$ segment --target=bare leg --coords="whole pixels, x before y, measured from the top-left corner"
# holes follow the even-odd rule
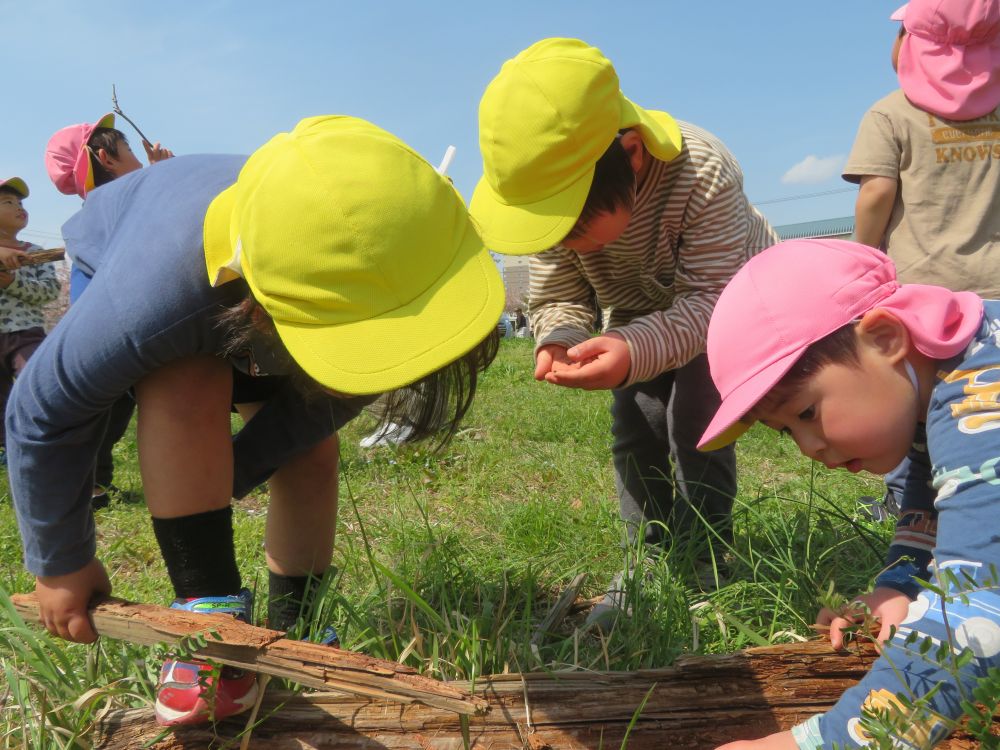
[[[279,467],[269,481],[270,499],[265,536],[266,557],[269,570],[284,576],[322,575],[329,567],[333,551],[338,504],[339,460],[339,442],[336,434]],[[248,420],[261,408],[259,404],[242,404],[237,406],[244,419]]]
[[[230,504],[233,479],[230,415],[232,384],[231,366],[222,359],[209,356],[197,356],[176,361],[150,374],[135,387],[138,410],[137,431],[141,472],[148,506],[152,515],[158,518],[176,518],[225,508]]]

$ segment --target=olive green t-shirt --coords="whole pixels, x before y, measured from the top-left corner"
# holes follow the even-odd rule
[[[898,179],[897,195],[885,236],[885,249],[896,264],[900,282],[942,285],[957,291],[970,290],[990,299],[1000,299],[1000,108],[981,118],[969,121],[944,120],[913,106],[899,89],[873,105],[863,118],[842,177],[856,184],[865,174]]]

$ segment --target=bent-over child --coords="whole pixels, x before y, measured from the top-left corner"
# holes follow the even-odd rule
[[[834,645],[841,645],[844,628],[860,620],[864,608],[881,621],[882,654],[859,684],[847,690],[832,709],[786,731],[762,739],[727,744],[727,750],[857,747],[872,741],[862,716],[864,712],[898,714],[897,747],[927,748],[947,737],[978,679],[1000,664],[1000,596],[996,577],[1000,564],[1000,539],[995,532],[997,459],[1000,449],[1000,302],[938,286],[898,284],[893,263],[885,254],[862,244],[835,240],[804,240],[779,243],[748,262],[723,291],[712,317],[707,340],[711,372],[723,401],[699,445],[706,448],[730,442],[756,421],[792,437],[803,454],[829,467],[883,475],[915,451],[914,440],[925,426],[929,462],[911,460],[894,540],[873,591],[857,597],[858,615],[821,611],[818,624],[829,627]],[[952,672],[917,647],[927,638],[958,658]],[[917,581],[933,581],[946,595],[944,599]]]
[[[453,185],[398,138],[356,117],[324,116],[304,119],[291,132],[279,134],[250,156],[182,156],[123,176],[92,193],[63,231],[80,261],[95,271],[87,292],[74,304],[15,386],[8,423],[11,446],[11,483],[28,569],[34,574],[43,622],[53,635],[84,642],[97,638],[86,609],[92,595],[110,592],[111,584],[97,553],[88,482],[110,404],[134,386],[139,409],[137,434],[143,487],[178,608],[251,617],[250,593],[244,589],[234,547],[231,502],[267,479],[271,489],[264,543],[269,576],[268,626],[285,631],[309,614],[315,586],[331,563],[337,509],[339,452],[336,431],[382,393],[386,419],[410,427],[409,439],[451,434],[475,395],[477,376],[498,350],[495,327],[505,302],[501,279]],[[162,668],[155,707],[161,724],[190,724],[235,714],[253,705],[257,692],[255,675],[226,667],[216,681],[205,663],[170,660]],[[236,402],[247,422],[234,438],[230,431],[230,408]]]

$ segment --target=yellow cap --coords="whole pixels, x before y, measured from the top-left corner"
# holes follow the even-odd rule
[[[7,187],[13,190],[23,198],[27,198],[29,195],[29,190],[26,183],[22,178],[16,177],[11,177],[6,179],[0,180],[0,187]]]
[[[470,220],[465,204],[450,182],[398,138],[363,120],[340,115],[305,118],[289,133],[280,133],[249,157],[236,182],[213,200],[206,215],[204,237],[208,275],[215,286],[241,275],[272,319],[287,350],[305,372],[325,387],[349,394],[374,394],[405,386],[459,358],[485,338],[495,326],[504,305],[504,292],[499,273]]]
[[[507,61],[486,89],[479,108],[480,146],[484,161],[484,175],[476,188],[469,208],[488,248],[507,254],[528,254],[548,249],[564,239],[578,219],[591,186],[596,163],[622,128],[636,127],[651,155],[666,162],[679,155],[683,140],[675,120],[668,113],[641,109],[622,94],[617,75],[610,61],[598,49],[576,39],[550,38],[538,42]]]

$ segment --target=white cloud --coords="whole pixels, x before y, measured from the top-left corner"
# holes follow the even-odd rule
[[[810,155],[792,167],[781,177],[781,183],[792,184],[811,184],[820,183],[840,174],[845,161],[844,155],[835,155],[827,157],[818,157],[814,155]]]

